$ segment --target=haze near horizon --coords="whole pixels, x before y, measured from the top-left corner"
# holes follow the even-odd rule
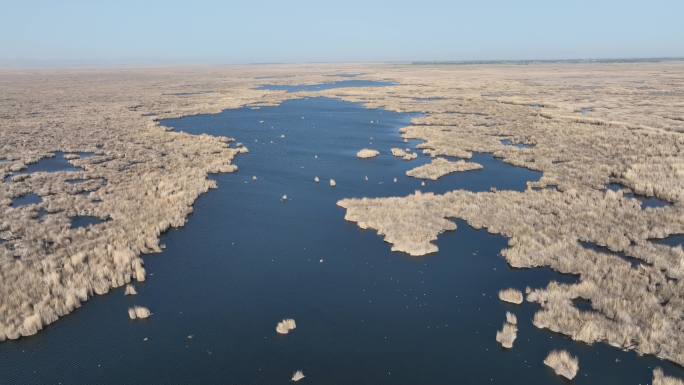
[[[237,64],[260,63],[487,60],[684,57],[684,32],[679,17],[684,11],[684,3],[664,0],[648,2],[607,0],[602,2],[580,1],[565,3],[525,0],[514,3],[500,0],[482,2],[429,0],[420,2],[388,1],[368,2],[353,0],[342,3],[325,3],[317,1],[249,1],[225,2],[206,0],[189,3],[180,1],[116,2],[94,2],[75,0],[56,2],[38,0],[5,4],[0,19],[0,66],[21,66],[179,64]]]

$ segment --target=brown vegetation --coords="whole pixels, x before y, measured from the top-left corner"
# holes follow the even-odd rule
[[[499,299],[503,301],[515,304],[521,304],[523,301],[523,295],[521,291],[513,288],[507,288],[509,289],[500,290],[498,294]]]
[[[356,153],[357,158],[364,159],[371,158],[375,157],[379,155],[379,151],[372,149],[365,148],[360,150]]]
[[[391,152],[393,156],[401,158],[404,160],[411,160],[416,159],[418,155],[414,152],[413,152],[399,148],[391,148]]]
[[[496,341],[500,343],[503,347],[509,349],[513,347],[514,342],[517,337],[517,326],[514,324],[508,322],[504,322],[502,330],[496,332]]]
[[[137,293],[137,292],[134,286],[130,284],[127,284],[125,288],[124,294],[127,295],[136,295]]]
[[[447,160],[443,158],[435,158],[429,163],[407,171],[405,175],[417,178],[425,179],[436,180],[445,175],[455,172],[459,172],[482,169],[482,165],[472,162],[466,162],[462,160],[459,160],[455,162]]]
[[[506,322],[515,325],[517,324],[517,317],[512,313],[507,311],[506,314]]]
[[[296,327],[296,323],[294,319],[284,319],[277,324],[276,329],[277,333],[282,334],[288,334],[292,329],[293,331]]]
[[[552,368],[555,372],[557,374],[571,380],[575,377],[579,369],[578,359],[570,355],[567,351],[563,350],[559,351],[555,350],[550,352],[544,360],[544,364]]]
[[[293,375],[291,379],[292,382],[297,382],[305,378],[305,376],[301,370],[297,370]]]
[[[135,306],[133,307],[128,309],[128,312],[129,318],[133,320],[138,319],[144,319],[148,318],[151,314],[150,310],[148,308],[140,306]]]

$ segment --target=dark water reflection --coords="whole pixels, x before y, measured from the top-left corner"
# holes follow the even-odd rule
[[[461,187],[477,191],[524,187],[524,181],[538,179],[539,173],[518,169],[482,154],[475,160],[486,165],[483,170],[454,174],[421,188],[420,181],[404,176],[406,170],[429,161],[424,155],[409,163],[389,156],[390,147],[404,147],[397,130],[408,123],[411,116],[370,109],[344,102],[318,98],[287,102],[277,107],[232,110],[214,115],[202,115],[162,122],[180,131],[234,136],[250,148],[249,154],[238,156],[239,173],[213,175],[220,188],[200,197],[185,227],[164,234],[165,252],[145,257],[148,281],[137,285],[138,296],[124,296],[121,289],[95,299],[37,336],[0,344],[0,367],[6,383],[182,383],[287,384],[294,370],[302,369],[307,376],[301,383],[322,384],[478,384],[489,383],[564,384],[541,362],[550,349],[566,348],[581,358],[577,384],[649,384],[653,365],[664,365],[669,373],[684,374],[681,370],[652,358],[642,358],[600,344],[590,347],[534,327],[530,321],[537,306],[527,303],[519,306],[502,303],[496,298],[499,290],[506,287],[544,286],[551,280],[575,281],[577,277],[560,275],[548,269],[511,269],[499,254],[507,240],[457,221],[458,229],[438,238],[439,253],[419,259],[392,252],[376,233],[344,221],[344,211],[334,203],[344,197],[406,195],[417,189],[440,192]],[[495,341],[495,334],[504,321],[506,309],[518,315],[520,331],[514,349],[505,352]],[[149,306],[154,315],[146,321],[129,321],[126,310],[134,304]],[[296,318],[298,327],[291,335],[278,336],[273,328],[284,317]],[[377,148],[383,154],[373,160],[357,160],[354,153],[363,147]],[[329,177],[337,180],[337,188],[327,186]],[[286,203],[279,201],[284,193],[290,198]]]

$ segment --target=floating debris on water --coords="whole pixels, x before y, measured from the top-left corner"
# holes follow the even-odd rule
[[[294,319],[284,319],[278,323],[276,327],[276,332],[280,334],[288,334],[292,329],[293,331],[296,327],[296,323]]]
[[[133,320],[138,319],[144,319],[148,318],[151,314],[150,310],[148,308],[141,306],[135,306],[133,307],[128,309],[128,312],[129,318]]]
[[[512,313],[508,311],[506,313],[506,322],[511,323],[509,324],[517,325],[517,317]]]
[[[379,151],[372,149],[367,148],[363,148],[357,152],[356,157],[362,159],[366,159],[375,157],[379,155]]]
[[[293,375],[291,379],[292,382],[297,382],[305,378],[305,376],[301,370],[297,370]]]
[[[461,172],[481,169],[484,167],[478,163],[468,162],[461,160],[453,162],[443,158],[435,158],[429,163],[406,171],[407,176],[423,179],[437,180],[441,177],[454,172]]]
[[[417,158],[417,153],[406,150],[399,148],[391,148],[391,152],[393,156],[400,158],[404,160],[412,160]],[[403,142],[407,142],[406,138]]]
[[[136,295],[137,293],[137,292],[134,286],[130,284],[129,284],[127,285],[126,286],[124,292],[125,295]]]

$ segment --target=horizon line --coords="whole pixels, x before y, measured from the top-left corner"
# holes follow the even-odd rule
[[[209,67],[282,66],[313,65],[523,65],[546,64],[590,64],[594,63],[613,64],[646,63],[655,63],[673,61],[684,61],[684,56],[638,56],[632,57],[626,56],[624,57],[589,57],[546,59],[475,59],[453,60],[410,60],[362,61],[291,61],[238,62],[206,61],[170,61],[139,60],[123,61],[119,63],[108,63],[104,62],[98,63],[86,60],[81,63],[43,64],[34,62],[22,64],[18,61],[8,63],[0,61],[0,70],[65,70],[88,69],[141,69],[187,67]]]

